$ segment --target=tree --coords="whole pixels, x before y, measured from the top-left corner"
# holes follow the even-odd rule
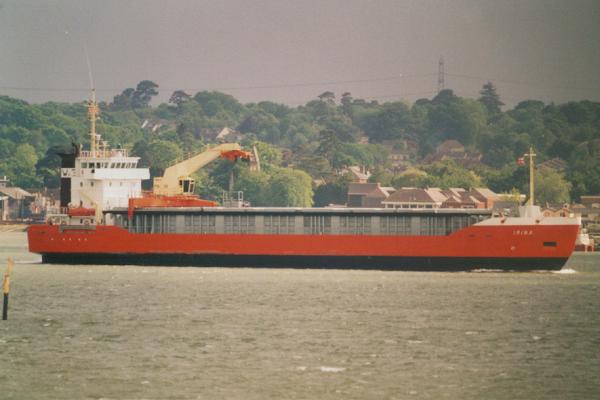
[[[362,112],[356,116],[356,123],[360,126],[373,142],[381,142],[387,140],[401,139],[409,137],[412,131],[412,118],[410,108],[405,104],[401,102],[393,102],[391,103],[386,103],[375,109]]]
[[[299,159],[297,167],[301,169],[313,177],[318,178],[331,174],[331,165],[330,161],[326,158],[321,156],[306,156]]]
[[[448,104],[453,102],[459,99],[459,97],[454,94],[453,90],[449,89],[445,89],[443,90],[442,90],[433,98],[431,102],[435,105],[444,104]]]
[[[36,164],[37,175],[42,178],[44,187],[53,189],[59,187],[60,181],[60,172],[61,162],[58,153],[65,153],[70,151],[69,146],[59,146],[61,145],[49,147],[43,158],[40,159]]]
[[[149,167],[152,176],[162,176],[167,167],[175,163],[177,159],[182,159],[183,153],[179,147],[175,143],[163,140],[154,140],[147,144],[144,141],[136,143],[133,150],[133,154],[141,157],[142,165]]]
[[[471,99],[458,99],[447,103],[442,103],[432,108],[428,115],[430,128],[431,132],[429,136],[429,140],[433,140],[433,146],[437,145],[436,141],[441,141],[454,139],[466,146],[473,144],[480,135],[484,132],[487,125],[487,120],[484,107],[479,103]]]
[[[313,199],[312,180],[310,176],[303,171],[287,168],[278,168],[271,177],[270,182],[270,186],[268,191],[270,204],[272,206],[295,207],[311,207],[313,203]]]
[[[330,91],[326,91],[319,95],[318,97],[320,101],[332,106],[335,105],[335,95],[334,93]]]
[[[221,201],[224,188],[220,187],[208,173],[206,170],[201,169],[201,170],[195,172],[192,176],[195,180],[196,183],[195,188],[195,194],[199,195],[201,198],[214,201]]]
[[[425,171],[415,168],[410,168],[395,176],[391,179],[391,183],[394,187],[398,188],[405,187],[420,187],[422,188],[430,185],[431,180],[429,176]]]
[[[157,87],[159,86],[155,83],[148,80],[140,81],[135,89],[131,88],[125,89],[122,93],[115,96],[110,107],[112,110],[121,111],[130,109],[143,108],[148,107],[152,98],[158,94]]]
[[[337,137],[335,131],[328,129],[323,129],[319,134],[319,146],[317,150],[317,154],[322,156],[331,160],[334,152],[339,148],[340,142]]]
[[[354,116],[353,115],[352,104],[353,101],[352,96],[350,92],[344,92],[340,100],[342,112],[346,115],[350,117]]]
[[[560,173],[553,169],[541,167],[536,171],[535,178],[535,187],[536,203],[537,203],[543,206],[547,204],[558,205],[568,204],[570,201],[569,193],[571,189],[571,184],[567,182],[563,174]]]
[[[467,188],[481,187],[482,183],[481,177],[478,176],[475,172],[468,170],[451,160],[444,160],[433,164],[432,164],[424,168],[429,175],[430,180],[429,183],[432,186],[437,186],[443,188],[457,187],[469,189]]]
[[[496,114],[501,112],[501,108],[504,104],[500,99],[495,87],[492,82],[488,82],[483,85],[482,89],[480,92],[481,97],[478,99],[486,108],[491,114]]]
[[[251,147],[256,147],[261,163],[261,167],[277,166],[281,165],[283,156],[281,150],[275,146],[265,142],[259,141],[255,141],[251,143]]]
[[[243,105],[239,103],[239,101],[232,96],[227,94],[215,91],[211,92],[205,91],[197,93],[194,97],[195,101],[202,106],[208,116],[213,116],[223,111],[231,113],[239,116],[244,110]]]
[[[569,169],[568,173],[569,181],[573,183],[572,192],[572,197],[576,199],[583,195],[596,194],[600,193],[600,139],[596,139],[588,142],[582,143],[578,146],[576,151],[569,161]]]
[[[131,88],[127,88],[120,94],[114,96],[113,101],[109,107],[113,110],[126,110],[132,108],[132,101],[135,89]]]
[[[154,96],[158,95],[158,85],[154,82],[147,80],[139,82],[133,94],[131,104],[133,108],[143,108],[148,107],[151,100]]]
[[[267,140],[278,145],[280,136],[279,122],[276,117],[260,108],[253,107],[242,122],[241,122],[237,128],[241,133],[254,133],[262,140]]]
[[[348,173],[317,187],[314,193],[314,202],[315,206],[320,207],[327,206],[331,204],[346,204],[348,189],[351,178]]]
[[[17,146],[14,153],[7,163],[10,167],[8,176],[10,177],[14,185],[25,188],[36,188],[41,186],[41,179],[36,174],[35,167],[38,159],[34,147],[29,144],[22,144]]]
[[[14,125],[29,129],[33,129],[38,128],[41,117],[40,113],[38,112],[36,108],[21,100],[13,99],[6,96],[0,96],[0,122],[4,125]]]
[[[191,96],[184,91],[182,90],[176,90],[178,91],[174,91],[169,100],[169,103],[176,105],[179,109],[182,105],[182,104],[190,100]]]
[[[254,171],[251,171],[247,168],[240,168],[235,183],[235,190],[239,191],[243,191],[245,200],[250,202],[254,206],[268,206],[270,202],[268,196],[269,178],[267,174],[263,172],[259,173]]]
[[[194,152],[200,148],[201,148],[203,144],[202,140],[197,140],[191,131],[185,123],[179,123],[176,127],[175,133],[179,144],[185,153],[189,153]]]

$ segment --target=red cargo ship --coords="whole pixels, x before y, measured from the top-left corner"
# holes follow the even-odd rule
[[[45,263],[237,266],[245,267],[340,268],[409,270],[450,270],[495,269],[511,270],[560,269],[573,252],[580,225],[576,218],[544,217],[534,205],[522,207],[520,217],[492,216],[491,210],[442,209],[286,208],[265,208],[233,206],[223,207],[190,195],[195,184],[187,174],[219,156],[226,158],[247,158],[249,153],[242,152],[237,144],[222,145],[169,168],[164,177],[154,180],[155,193],[145,197],[141,191],[141,180],[150,177],[147,169],[137,167],[138,158],[128,156],[124,149],[107,150],[93,129],[98,107],[91,101],[89,109],[92,126],[92,144],[89,153],[76,148],[71,154],[62,154],[61,183],[61,206],[70,208],[63,214],[50,217],[47,225],[31,226],[28,231],[29,250],[41,254]]]

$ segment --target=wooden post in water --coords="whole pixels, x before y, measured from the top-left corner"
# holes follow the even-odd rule
[[[8,304],[10,285],[10,277],[14,263],[10,257],[7,261],[7,268],[6,272],[4,276],[3,287],[3,310],[2,319],[7,321],[8,315]]]

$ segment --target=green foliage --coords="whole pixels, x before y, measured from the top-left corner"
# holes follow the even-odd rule
[[[139,82],[135,89],[131,88],[127,88],[120,94],[115,96],[111,105],[111,110],[123,110],[143,108],[148,107],[152,98],[158,94],[158,84],[148,80],[144,80]]]
[[[570,160],[567,176],[572,184],[572,197],[577,198],[582,195],[600,193],[600,138],[579,144]]]
[[[346,204],[348,190],[350,178],[347,174],[336,178],[331,181],[317,187],[314,192],[314,205],[318,207],[327,206],[331,204]]]
[[[269,191],[270,184],[269,181],[269,176],[266,172],[260,173],[251,171],[247,168],[245,168],[240,170],[237,176],[235,184],[235,191],[244,191],[244,198],[254,206],[269,206],[271,202]]]
[[[478,174],[481,176],[487,187],[498,193],[507,193],[516,188],[522,188],[529,183],[528,182],[527,168],[517,166],[515,160],[501,168],[491,168],[485,167],[478,170]]]
[[[34,129],[38,127],[41,117],[38,110],[34,107],[29,107],[26,102],[5,96],[0,96],[0,120],[3,125],[10,125],[19,126],[25,129]]]
[[[415,168],[410,168],[391,178],[390,184],[394,187],[398,188],[403,187],[418,187],[422,188],[430,186],[433,180],[425,171]]]
[[[268,191],[270,206],[299,207],[310,207],[313,203],[312,179],[308,174],[303,171],[289,168],[277,168],[273,173],[269,181],[270,186]]]
[[[134,155],[141,157],[141,161],[140,165],[145,166],[150,168],[151,177],[162,176],[167,167],[175,163],[178,159],[182,159],[183,153],[177,144],[163,140],[157,139],[147,143],[144,141],[140,141],[135,144],[133,150]]]
[[[478,99],[486,108],[489,112],[494,114],[501,112],[501,108],[504,104],[500,99],[495,87],[492,82],[488,82],[483,85],[482,89],[480,92],[481,97]]]
[[[430,129],[434,135],[429,139],[436,139],[440,141],[453,139],[458,141],[467,146],[475,143],[476,138],[485,132],[487,124],[486,112],[482,104],[471,99],[457,99],[439,105],[431,110],[428,114]]]
[[[36,164],[37,175],[43,180],[44,187],[54,189],[59,187],[60,179],[60,165],[61,165],[59,153],[67,153],[71,151],[70,146],[60,145],[49,147],[45,154]]]
[[[475,172],[460,166],[451,160],[444,160],[424,167],[424,170],[428,173],[428,177],[426,181],[430,186],[445,188],[457,187],[460,188],[467,188],[482,187],[482,179]]]
[[[195,194],[199,195],[203,199],[220,202],[222,199],[222,195],[224,188],[218,185],[210,174],[205,170],[200,170],[195,172],[192,176],[195,180],[196,183],[195,188]]]
[[[267,101],[243,105],[230,94],[203,91],[191,96],[182,91],[174,91],[168,104],[151,107],[150,103],[159,86],[150,81],[142,81],[134,88],[128,88],[116,96],[110,106],[104,107],[96,130],[114,146],[120,144],[142,157],[142,165],[150,165],[155,176],[183,153],[196,152],[206,143],[203,134],[207,129],[235,127],[247,136],[242,143],[247,151],[256,142],[267,179],[245,176],[244,167],[216,164],[200,174],[209,194],[214,196],[228,185],[230,170],[234,170],[237,188],[244,183],[262,205],[266,203],[280,165],[290,165],[307,173],[314,178],[334,182],[336,174],[347,165],[364,165],[375,171],[374,179],[386,185],[403,186],[475,186],[486,183],[492,190],[504,192],[527,184],[527,168],[517,168],[514,163],[533,144],[539,163],[557,156],[568,163],[564,178],[571,183],[569,196],[576,201],[582,194],[600,194],[600,102],[580,101],[557,105],[533,100],[523,101],[512,109],[504,111],[495,87],[488,82],[482,89],[478,100],[460,98],[447,88],[431,99],[421,99],[411,105],[400,102],[381,103],[354,98],[348,91],[337,97],[334,92],[326,92],[302,106],[292,107]],[[89,131],[85,102],[69,104],[51,102],[37,105],[0,95],[0,174],[5,174],[29,187],[55,186],[58,178],[52,149],[76,142],[89,146]],[[418,165],[422,158],[432,153],[440,143],[450,139],[458,140],[471,152],[481,152],[483,165],[477,166],[474,173],[452,164]],[[392,149],[403,153],[421,172],[410,169],[401,174],[393,175],[387,158]],[[141,128],[142,121],[169,120],[171,129],[153,133]],[[336,190],[332,183],[318,191],[319,205]],[[357,138],[367,135],[371,144],[358,144]],[[302,197],[289,195],[280,190],[283,199]],[[15,162],[16,153],[25,157]],[[263,191],[255,189],[264,184]]]
[[[282,154],[281,150],[276,147],[268,143],[260,141],[254,141],[250,143],[249,149],[254,146],[256,147],[260,160],[261,166],[263,168],[268,168],[271,166],[277,166],[281,165],[282,161]]]
[[[5,174],[11,181],[12,185],[27,188],[32,188],[39,187],[41,183],[41,179],[36,173],[35,167],[38,159],[34,147],[29,144],[19,144],[15,149],[13,153],[0,167],[0,175],[4,176]]]
[[[265,140],[275,144],[279,144],[281,140],[281,133],[279,127],[279,122],[275,116],[259,107],[255,106],[249,110],[244,119],[238,127],[238,131],[245,133],[255,133],[261,140]]]
[[[182,90],[176,90],[178,91],[174,91],[169,100],[169,103],[173,104],[180,108],[183,104],[191,99],[191,96],[184,91]]]
[[[395,102],[391,103],[386,103],[376,109],[366,110],[356,113],[355,121],[369,137],[372,142],[381,142],[385,140],[392,140],[410,137],[413,135],[413,123],[410,108],[405,104],[401,102]]]
[[[211,92],[203,91],[198,93],[194,96],[194,100],[201,106],[207,116],[213,117],[219,114],[229,114],[233,116],[240,115],[244,110],[244,106],[239,103],[233,96],[219,92]]]
[[[319,134],[319,146],[317,150],[317,154],[329,159],[331,159],[334,153],[340,146],[340,142],[334,130],[328,129],[323,129]]]
[[[545,206],[546,204],[559,205],[568,204],[570,201],[569,193],[571,188],[571,184],[565,180],[564,175],[550,168],[540,168],[536,171],[535,178],[535,189],[536,203]]]

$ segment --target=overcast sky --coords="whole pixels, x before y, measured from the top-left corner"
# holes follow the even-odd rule
[[[443,56],[445,63],[445,86],[462,96],[477,97],[482,84],[489,79],[495,83],[503,100],[511,106],[524,99],[561,102],[586,99],[600,100],[600,0],[532,0],[376,1],[334,0],[258,1],[246,0],[112,1],[62,0],[48,1],[0,0],[0,93],[32,101],[78,101],[86,98],[89,82],[85,51],[86,47],[100,100],[111,100],[115,94],[147,78],[159,84],[160,100],[165,102],[174,90],[183,89],[192,94],[202,90],[220,90],[233,95],[244,103],[267,100],[296,105],[302,104],[327,90],[340,94],[348,90],[355,97],[388,101],[403,99],[410,101],[435,95],[437,88],[439,58]]]

